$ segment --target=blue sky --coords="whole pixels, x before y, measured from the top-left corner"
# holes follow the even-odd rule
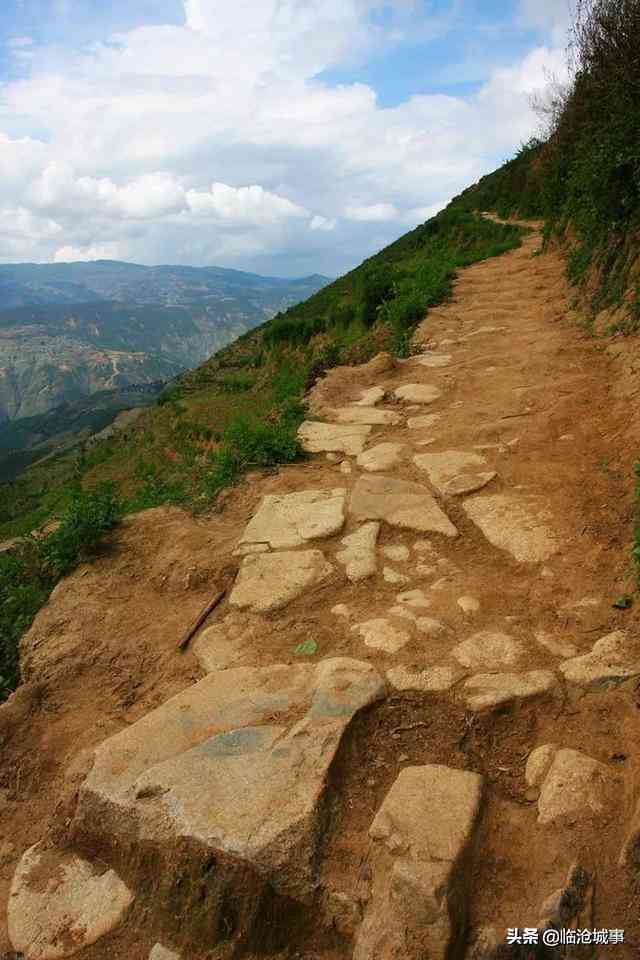
[[[282,275],[322,272],[337,275],[431,215],[459,191],[506,158],[535,131],[537,122],[529,103],[553,75],[562,76],[568,18],[566,0],[388,0],[110,0],[6,0],[0,11],[0,260],[72,260],[105,256],[146,262],[212,263]]]

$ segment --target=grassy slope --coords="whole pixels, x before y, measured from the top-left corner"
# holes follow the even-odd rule
[[[120,435],[30,468],[14,482],[0,487],[0,537],[24,535],[53,515],[63,515],[62,529],[43,541],[29,540],[13,554],[0,556],[0,699],[19,683],[17,642],[57,582],[121,514],[166,503],[182,503],[194,509],[206,508],[222,488],[235,481],[247,468],[290,462],[303,456],[297,437],[297,428],[304,414],[304,392],[322,371],[336,364],[364,362],[383,349],[407,356],[413,330],[431,306],[447,298],[457,268],[516,247],[523,231],[487,220],[453,203],[447,210],[403,237],[330,286],[242,337],[193,371],[178,379],[134,425]]]
[[[70,480],[79,478],[86,487],[110,479],[132,509],[173,501],[205,506],[216,492],[250,464],[270,464],[300,456],[293,438],[302,413],[301,400],[306,386],[324,369],[337,363],[365,361],[384,348],[406,354],[412,330],[430,307],[447,297],[456,268],[506,250],[520,242],[518,229],[495,224],[459,208],[456,202],[446,211],[411,232],[317,294],[238,339],[201,366],[178,379],[138,422],[121,436],[35,467],[0,490],[0,538],[26,534],[62,506]]]

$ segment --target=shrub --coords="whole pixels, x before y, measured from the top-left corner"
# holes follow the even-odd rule
[[[0,700],[6,698],[19,682],[19,641],[57,582],[80,562],[90,557],[101,538],[117,523],[123,508],[111,485],[106,484],[93,491],[82,491],[77,485],[71,489],[67,506],[62,515],[58,529],[43,540],[31,538],[21,543],[12,553],[0,556]]]

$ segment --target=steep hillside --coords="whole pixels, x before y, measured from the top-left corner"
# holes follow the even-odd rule
[[[319,276],[288,280],[264,277],[221,268],[151,267],[107,261],[89,263],[0,265],[0,420],[32,417],[100,390],[172,379],[178,372],[195,366],[225,344],[286,306],[305,298],[329,281]]]

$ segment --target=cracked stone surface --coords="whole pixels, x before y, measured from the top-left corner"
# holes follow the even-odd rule
[[[117,927],[123,920],[135,897],[114,871],[91,863],[73,854],[35,844],[24,853],[13,877],[7,911],[9,936],[14,949],[28,960],[53,960],[74,955]]]
[[[566,660],[558,668],[569,682],[583,685],[615,684],[636,676],[640,675],[640,641],[636,638],[631,638],[626,631],[617,630],[599,639],[588,654]]]
[[[280,495],[269,495],[264,497],[257,511],[248,524],[239,542],[245,550],[266,545],[274,550],[296,547],[310,540],[332,536],[343,528],[345,517],[345,501],[346,491],[343,487],[330,490],[310,490]]]
[[[438,505],[430,491],[422,485],[388,477],[364,476],[358,479],[352,491],[348,507],[349,513],[357,520],[382,520],[393,526],[421,532],[440,533],[449,537],[457,537],[457,530],[443,511]]]
[[[370,891],[365,915],[357,935],[352,960],[378,960],[396,958],[404,960],[445,960],[452,943],[465,926],[471,873],[466,867],[478,821],[482,797],[482,778],[477,774],[436,765],[403,768],[382,804],[369,830],[372,841]]]
[[[507,551],[518,561],[524,563],[541,562],[548,559],[557,552],[559,545],[556,537],[549,524],[550,518],[543,501],[509,494],[493,494],[493,495],[473,497],[463,502],[463,508],[469,517],[480,529],[489,542],[498,548]]]
[[[284,551],[276,553],[252,555],[245,557],[229,600],[231,606],[262,613],[280,609],[313,587],[326,583],[334,570],[321,551],[314,550],[306,551]]]
[[[431,385],[415,383],[411,383],[398,387],[393,393],[398,399],[413,403],[424,405],[430,404],[442,396],[442,392],[436,387]]]
[[[343,538],[341,542],[346,548],[336,554],[336,559],[345,566],[348,579],[354,583],[374,575],[377,569],[376,546],[380,526],[379,522],[369,522],[364,524],[355,532]]]
[[[369,472],[379,472],[389,470],[399,465],[405,458],[407,449],[406,444],[390,442],[385,442],[372,447],[360,454],[357,458],[357,464],[363,469]]]
[[[480,631],[459,644],[452,650],[452,654],[462,665],[473,669],[480,668],[488,668],[497,669],[507,666],[514,666],[522,660],[526,652],[522,642],[504,633],[488,631]]]
[[[212,673],[96,748],[94,766],[80,789],[75,824],[78,835],[125,844],[134,833],[168,868],[177,849],[187,840],[193,841],[192,859],[216,857],[218,875],[225,874],[227,886],[245,876],[248,867],[256,873],[255,882],[303,900],[311,896],[320,804],[329,769],[343,735],[355,713],[385,696],[386,684],[371,665],[353,659],[337,658],[314,664],[279,665],[265,668],[239,668]],[[225,904],[209,904],[213,912]]]
[[[526,699],[548,693],[556,686],[556,677],[551,671],[537,670],[520,674],[504,673],[477,675],[470,678],[465,682],[465,700],[468,707],[475,712],[515,700]]]
[[[311,421],[305,421],[299,426],[298,435],[304,450],[311,453],[328,452],[337,452],[355,456],[363,451],[367,440],[372,429],[370,425],[362,424],[343,425]]]
[[[385,557],[395,562],[407,562],[410,558],[410,551],[406,546],[400,544],[396,545],[388,545],[383,547],[382,551]]]

